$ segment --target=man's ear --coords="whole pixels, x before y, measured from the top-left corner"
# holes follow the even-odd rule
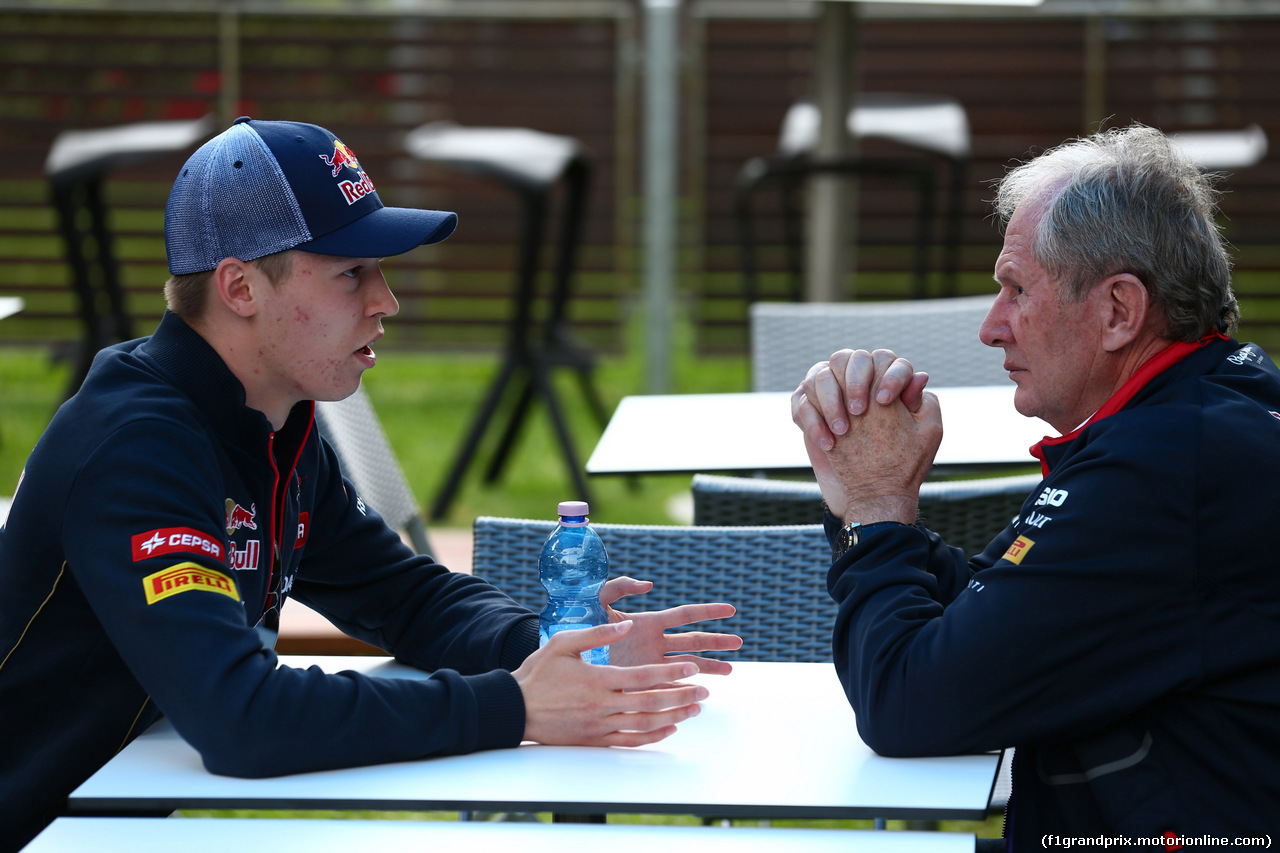
[[[247,317],[257,313],[259,307],[256,300],[258,278],[254,275],[255,271],[248,263],[232,257],[222,260],[214,271],[213,279],[215,299],[238,316]]]
[[[1152,317],[1149,293],[1141,281],[1134,275],[1127,273],[1119,273],[1108,277],[1098,285],[1099,294],[1105,300],[1102,306],[1102,345],[1107,352],[1116,352],[1131,344],[1146,332],[1148,321]]]

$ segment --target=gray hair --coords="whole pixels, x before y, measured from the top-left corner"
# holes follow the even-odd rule
[[[1034,236],[1034,258],[1079,301],[1094,285],[1109,275],[1128,272],[1144,283],[1155,307],[1165,320],[1164,337],[1193,342],[1212,330],[1233,334],[1239,322],[1239,309],[1231,287],[1231,260],[1216,221],[1218,192],[1211,181],[1158,130],[1137,124],[1065,143],[1011,169],[996,185],[995,212],[1003,231],[1019,205],[1030,198],[1047,204]]]

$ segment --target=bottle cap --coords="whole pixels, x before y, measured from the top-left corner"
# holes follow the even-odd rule
[[[558,504],[557,512],[559,516],[586,516],[589,512],[589,504],[585,501],[575,500],[563,501]]]

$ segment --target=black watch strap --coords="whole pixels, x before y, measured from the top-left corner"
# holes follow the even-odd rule
[[[865,534],[874,529],[891,526],[908,527],[914,526],[895,521],[882,521],[865,524],[854,522],[846,525],[839,530],[834,539],[832,546],[832,558],[833,562],[841,558],[848,551],[857,545]]]

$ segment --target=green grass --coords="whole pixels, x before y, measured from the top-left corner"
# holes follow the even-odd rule
[[[12,495],[27,456],[43,431],[61,398],[67,381],[68,366],[54,362],[46,351],[36,348],[0,347],[0,495]]]
[[[460,813],[456,811],[393,811],[273,810],[203,810],[192,809],[179,811],[178,816],[186,818],[250,818],[457,821]],[[778,819],[772,820],[734,819],[727,822],[732,827],[762,827],[824,829],[874,829],[873,820],[820,820]],[[663,825],[702,826],[702,818],[690,815],[648,814],[609,814],[606,823],[622,825]],[[979,838],[1000,838],[1003,821],[1002,816],[994,816],[982,821],[944,821],[926,826],[940,831],[972,833]],[[926,828],[922,824],[890,819],[885,825],[886,830],[904,830]],[[534,814],[520,814],[512,817],[518,820],[548,823],[553,819],[551,813],[541,812]],[[477,820],[497,820],[508,819],[504,813],[477,813]]]
[[[500,360],[494,355],[428,355],[419,352],[380,352],[378,368],[366,375],[365,386],[420,503],[429,509],[472,425],[482,398],[497,372]],[[536,401],[499,480],[485,483],[485,471],[506,421],[506,410],[492,423],[444,522],[451,526],[468,525],[476,515],[544,518],[554,517],[556,502],[578,496],[545,407]],[[592,516],[594,521],[661,524],[675,521],[667,508],[671,499],[689,490],[690,475],[630,477],[593,477],[588,484],[593,493]],[[692,358],[681,368],[674,391],[742,391],[748,384],[745,357]],[[554,380],[557,395],[566,414],[579,465],[585,464],[603,428],[592,416],[574,373],[564,370]],[[593,382],[608,413],[625,395],[643,392],[643,364],[634,356],[601,358]]]
[[[378,366],[366,375],[365,386],[420,505],[430,509],[500,364],[500,354],[441,353],[381,348]],[[486,438],[444,520],[430,524],[443,527],[468,528],[476,515],[552,518],[559,500],[578,497],[544,405],[535,402],[499,481],[486,484],[484,472],[505,421],[505,410],[486,433]],[[68,376],[68,365],[55,361],[46,347],[0,347],[0,495],[12,494],[25,460],[62,398]],[[588,481],[593,491],[592,517],[595,521],[663,524],[677,521],[667,508],[673,499],[689,492],[689,475],[633,477],[598,477]],[[675,359],[675,392],[747,390],[749,380],[746,356],[694,357],[686,341]],[[644,364],[638,352],[601,357],[594,372],[594,385],[610,413],[623,396],[644,391]],[[554,381],[569,423],[579,464],[584,464],[603,430],[592,416],[572,370],[560,370]]]

